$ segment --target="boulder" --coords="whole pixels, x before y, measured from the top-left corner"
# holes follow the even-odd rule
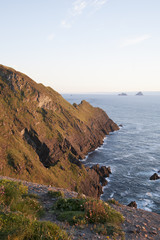
[[[150,180],[156,180],[160,179],[160,178],[157,173],[154,173],[150,178]]]
[[[133,201],[131,202],[126,206],[137,208],[137,203],[135,201]]]

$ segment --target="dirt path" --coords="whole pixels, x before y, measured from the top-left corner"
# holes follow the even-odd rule
[[[160,215],[155,213],[149,212],[139,209],[131,208],[123,205],[119,206],[115,205],[112,205],[116,210],[122,213],[125,218],[125,222],[123,224],[123,230],[125,233],[125,240],[134,240],[136,239],[141,240],[160,240]],[[91,225],[83,228],[73,227],[70,226],[66,223],[59,222],[56,218],[55,214],[53,212],[52,207],[56,199],[49,197],[47,193],[49,190],[56,191],[60,191],[64,193],[65,198],[77,197],[77,193],[66,189],[53,187],[39,184],[25,181],[21,181],[25,185],[28,186],[29,193],[37,194],[39,197],[39,199],[43,206],[45,210],[45,214],[41,220],[42,221],[49,221],[54,222],[64,228],[68,232],[72,239],[86,240],[107,239],[106,237],[94,233],[91,229]],[[0,179],[7,179],[15,181],[20,181],[20,180],[15,179],[7,177],[0,176]]]

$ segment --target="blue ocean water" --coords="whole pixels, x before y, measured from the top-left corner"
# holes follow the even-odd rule
[[[150,181],[149,179],[152,174],[160,170],[160,106],[159,108],[160,100],[160,95],[133,96],[123,96],[99,94],[91,95],[72,94],[72,95],[66,94],[62,96],[71,103],[75,102],[78,104],[84,99],[89,102],[94,106],[99,107],[106,111],[110,118],[118,124],[122,124],[123,126],[119,131],[109,134],[104,140],[104,144],[93,152],[88,155],[84,164],[91,166],[97,163],[101,165],[110,166],[112,171],[110,176],[108,185],[104,187],[104,193],[101,198],[106,201],[109,198],[114,198],[123,204],[127,204],[134,200],[138,203],[138,207],[150,211],[160,213],[160,180],[154,181]]]

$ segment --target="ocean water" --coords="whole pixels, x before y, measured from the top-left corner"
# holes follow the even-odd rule
[[[136,201],[139,208],[159,213],[160,215],[160,180],[150,181],[149,179],[152,174],[160,170],[160,106],[159,108],[160,100],[160,95],[128,96],[123,96],[99,94],[91,95],[66,94],[62,96],[71,103],[75,102],[78,104],[84,99],[89,102],[94,106],[99,107],[106,111],[109,117],[118,124],[122,124],[123,126],[119,131],[109,134],[104,140],[104,144],[93,152],[88,154],[88,155],[83,163],[89,166],[98,163],[102,166],[103,165],[111,167],[112,173],[108,180],[108,185],[104,187],[104,194],[100,197],[104,200],[110,198],[114,198],[123,204],[127,204],[132,201]]]

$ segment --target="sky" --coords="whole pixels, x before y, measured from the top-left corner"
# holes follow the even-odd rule
[[[42,83],[46,86],[50,86],[57,91],[61,93],[123,92],[138,91],[160,91],[160,0],[4,0],[0,0],[0,64],[6,65],[26,74],[38,83]]]

